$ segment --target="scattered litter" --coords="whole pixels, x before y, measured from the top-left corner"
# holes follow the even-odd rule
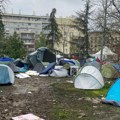
[[[104,100],[105,98],[106,97],[102,97],[101,100]]]
[[[26,78],[30,77],[30,76],[24,73],[21,73],[14,75],[18,78]]]
[[[87,97],[83,100],[90,101],[91,101],[91,98]]]
[[[0,93],[4,92],[2,91],[1,89]]]
[[[30,70],[26,72],[27,75],[36,76],[38,76],[40,74],[36,71]]]
[[[95,98],[97,99],[94,99],[93,98],[92,103],[97,104],[101,102],[101,99]]]
[[[79,113],[81,114],[77,117],[80,119],[84,117],[87,117],[85,113]]]
[[[73,83],[73,81],[66,81],[69,83]]]
[[[38,117],[30,113],[30,114],[21,115],[16,117],[12,117],[12,120],[45,120],[43,119]]]
[[[42,77],[47,76],[48,76],[48,74],[41,74],[38,76],[44,76]]]
[[[97,108],[97,106],[93,106],[93,108]]]
[[[32,94],[31,90],[30,92],[29,90],[28,94]]]

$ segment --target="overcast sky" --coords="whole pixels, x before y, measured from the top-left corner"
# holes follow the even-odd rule
[[[52,10],[52,8],[56,8],[57,10],[56,16],[59,17],[67,17],[73,15],[75,15],[75,12],[78,11],[79,11],[84,8],[84,3],[83,1],[85,0],[9,0],[9,1],[6,6],[5,9],[6,7],[6,12],[9,13],[13,13],[11,12],[18,14],[19,14],[20,11],[22,15],[23,14],[26,14],[33,15],[34,12],[36,16],[37,15],[46,15],[48,13],[49,15]]]

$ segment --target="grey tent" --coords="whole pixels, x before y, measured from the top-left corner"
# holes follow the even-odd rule
[[[97,68],[99,71],[100,69],[100,63],[96,61],[91,61],[93,62],[88,62],[83,65],[86,66],[93,66]]]
[[[37,63],[42,62],[50,62],[48,63],[56,62],[56,55],[51,52],[48,48],[44,47],[41,47],[39,48],[35,51],[31,53],[27,56],[27,63],[32,66],[34,67]]]
[[[20,68],[16,66],[13,62],[11,62],[7,65],[14,71],[12,72],[19,72]]]
[[[39,72],[37,73],[41,73],[41,70],[42,72],[45,68],[45,66],[40,62],[41,63],[37,63],[34,67],[33,70]]]
[[[0,64],[0,84],[13,84],[15,80],[13,71],[12,70],[9,66],[2,64]]]

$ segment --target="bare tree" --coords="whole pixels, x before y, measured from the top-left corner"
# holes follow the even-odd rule
[[[4,25],[2,19],[3,14],[5,10],[5,4],[6,4],[8,0],[0,0],[0,56],[4,56],[6,52],[6,42],[4,34],[5,33],[4,29]]]
[[[0,14],[2,14],[5,10],[5,5],[7,4],[8,0],[0,0]]]
[[[111,1],[113,5],[119,14],[120,14],[120,1],[116,0],[113,0]]]
[[[110,22],[109,27],[113,30],[119,31],[120,27],[120,1],[118,0],[111,0],[111,7],[108,13],[108,15]]]
[[[107,15],[108,9],[110,5],[110,1],[108,0],[102,0],[103,12],[103,24],[102,29],[103,33],[103,37],[101,45],[101,56],[100,54],[101,65],[102,67],[102,61],[103,51],[103,47],[105,44],[105,42],[107,34]]]
[[[111,27],[110,29],[111,21],[112,21],[110,17],[109,16],[111,8],[112,2],[111,4],[111,0],[100,0],[99,3],[99,12],[98,10],[97,16],[95,20],[96,20],[96,25],[98,29],[98,30],[103,31],[100,33],[102,33],[101,48],[100,61],[101,59],[101,67],[102,65],[103,58],[102,60],[103,53],[103,49],[104,47],[108,42],[110,45],[111,40],[110,42],[111,39],[109,39],[111,36]]]

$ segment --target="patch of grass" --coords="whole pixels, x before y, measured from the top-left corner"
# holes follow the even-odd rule
[[[106,80],[105,85],[102,89],[98,90],[86,90],[78,89],[74,88],[74,84],[68,83],[56,83],[52,84],[53,89],[54,93],[54,99],[55,101],[52,108],[49,111],[49,118],[52,120],[81,120],[79,119],[86,120],[90,120],[90,116],[94,114],[93,113],[97,110],[94,110],[92,102],[84,100],[79,100],[79,98],[85,97],[92,98],[101,97],[101,95],[104,96],[106,95],[108,90],[110,87],[112,83],[110,83],[107,81]],[[95,117],[94,115],[93,117]]]
[[[88,90],[80,89],[76,89],[73,84],[69,83],[56,83],[52,85],[53,88],[56,94],[57,95],[61,96],[72,95],[86,97],[98,97],[102,95],[105,96],[111,85],[111,83],[105,82],[105,86],[101,89],[95,90]]]
[[[52,113],[50,115],[50,119],[55,120],[79,120],[84,117],[85,118],[86,118],[85,114],[79,109],[81,108],[77,109],[73,108],[75,109],[71,108],[69,108],[69,109],[64,106],[64,107],[65,108],[61,107],[61,104],[57,104],[57,105],[52,108],[54,109],[50,109],[52,110],[48,112]]]

